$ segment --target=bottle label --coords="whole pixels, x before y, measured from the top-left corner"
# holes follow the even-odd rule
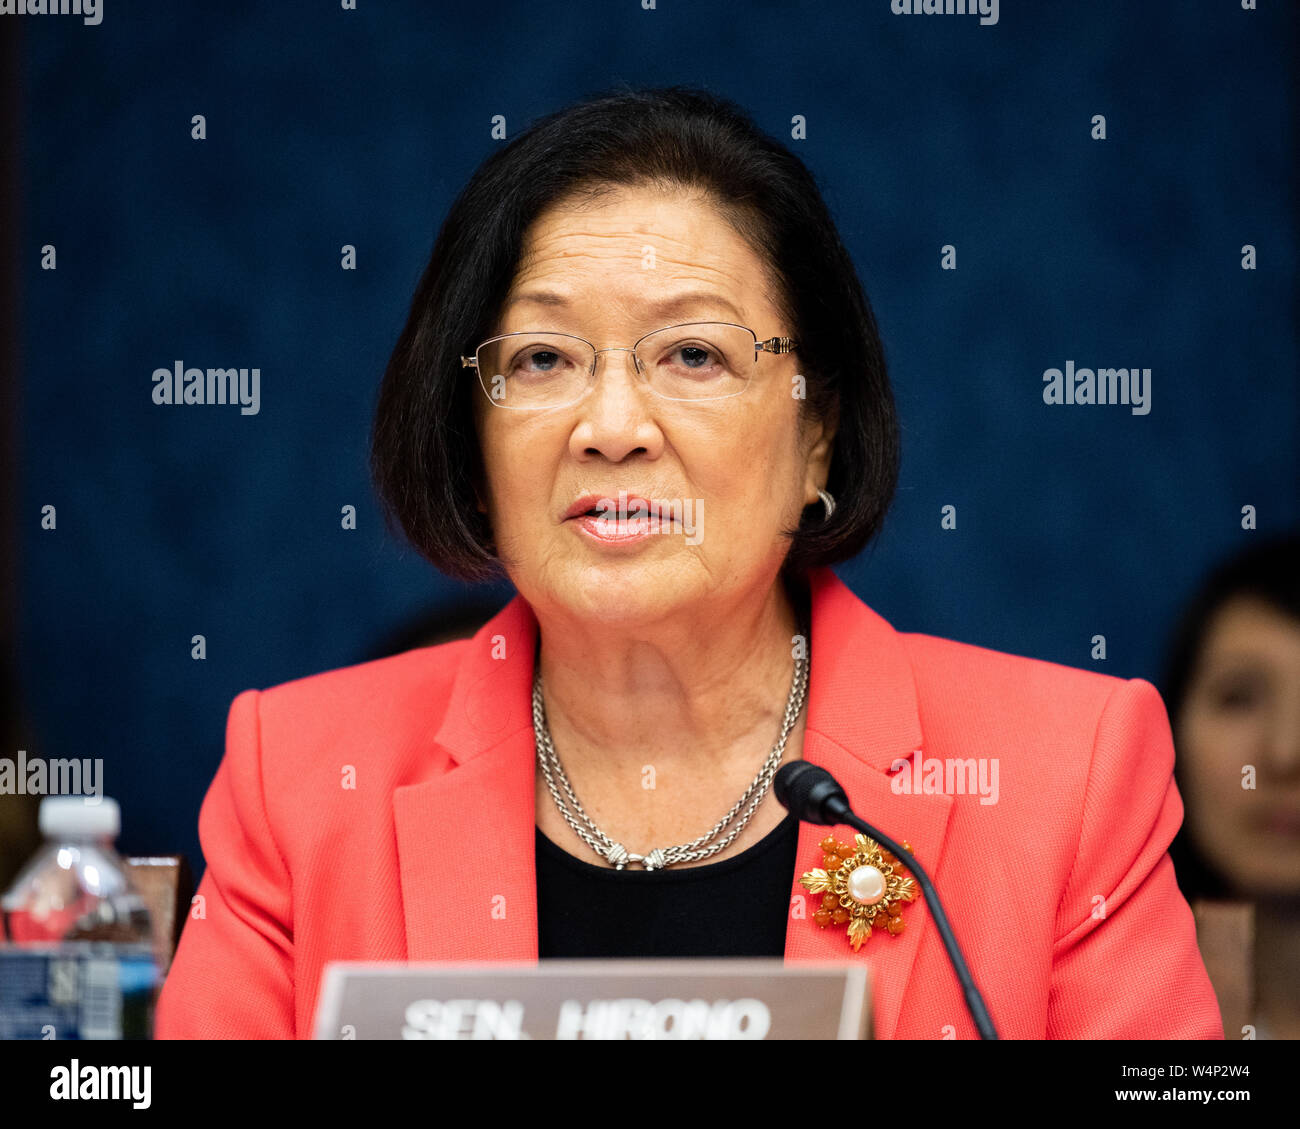
[[[157,965],[149,946],[118,946],[95,943],[76,942],[64,944],[24,945],[0,944],[0,1039],[143,1039],[151,1037],[156,990],[159,984]]]

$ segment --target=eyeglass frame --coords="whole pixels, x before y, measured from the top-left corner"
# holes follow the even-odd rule
[[[641,361],[635,350],[649,337],[673,329],[702,325],[724,325],[742,329],[749,332],[755,343],[754,365],[757,366],[759,356],[764,350],[776,354],[788,354],[797,350],[799,344],[789,336],[774,336],[761,341],[751,328],[737,323],[710,321],[698,321],[667,326],[648,332],[629,347],[609,347],[599,349],[591,342],[577,335],[556,330],[524,330],[493,336],[480,343],[471,356],[460,355],[462,368],[472,368],[477,372],[479,388],[495,407],[523,411],[539,411],[570,406],[579,401],[595,383],[596,358],[604,351],[628,351],[632,353],[638,378],[655,396],[675,402],[708,402],[735,397],[743,393],[749,384],[748,380],[738,392],[714,397],[670,397],[658,392],[643,374]],[[593,354],[586,385],[575,399],[563,403],[530,408],[500,403],[489,394],[478,365],[478,355],[485,346],[509,337],[534,335],[543,333],[571,338],[589,346]]]

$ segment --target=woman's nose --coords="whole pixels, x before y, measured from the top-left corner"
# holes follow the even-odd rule
[[[597,450],[612,461],[618,461],[637,448],[649,452],[656,444],[655,429],[648,410],[651,394],[638,370],[637,360],[630,348],[612,348],[598,351],[595,361],[594,384],[579,405],[580,423],[573,436],[585,450]]]

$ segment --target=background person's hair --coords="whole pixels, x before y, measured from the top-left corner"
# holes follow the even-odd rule
[[[1300,623],[1300,533],[1263,541],[1233,555],[1213,569],[1177,619],[1168,648],[1161,689],[1175,735],[1191,681],[1194,676],[1214,617],[1233,599],[1244,596],[1253,597]],[[1188,900],[1199,897],[1221,898],[1235,895],[1224,873],[1197,849],[1186,817],[1170,847],[1180,889]],[[1183,757],[1176,754],[1174,776],[1181,795],[1186,796],[1186,765]]]
[[[769,295],[784,324],[752,326],[759,336],[790,335],[798,341],[798,371],[807,380],[804,410],[838,428],[826,488],[836,500],[835,516],[825,524],[822,505],[806,508],[783,567],[788,574],[849,559],[859,553],[879,529],[896,488],[900,455],[896,414],[876,318],[811,172],[793,153],[763,133],[735,103],[682,85],[638,90],[623,85],[543,117],[480,165],[447,213],[382,380],[372,434],[371,469],[389,527],[401,529],[420,553],[446,574],[469,582],[500,576],[487,517],[477,510],[475,488],[485,480],[469,398],[483,394],[475,375],[459,361],[490,335],[515,275],[527,229],[545,208],[561,201],[597,200],[616,185],[700,190],[770,268]]]

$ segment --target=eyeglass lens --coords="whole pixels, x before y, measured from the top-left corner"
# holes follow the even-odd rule
[[[643,339],[635,349],[641,376],[658,395],[671,399],[692,400],[722,398],[739,394],[753,374],[756,362],[755,336],[744,327],[720,323],[696,323],[659,330]],[[572,402],[583,395],[593,374],[596,352],[589,343],[569,335],[547,332],[510,334],[481,346],[477,354],[479,377],[490,399],[503,406],[521,408],[550,406]],[[614,350],[607,354],[613,362]]]

